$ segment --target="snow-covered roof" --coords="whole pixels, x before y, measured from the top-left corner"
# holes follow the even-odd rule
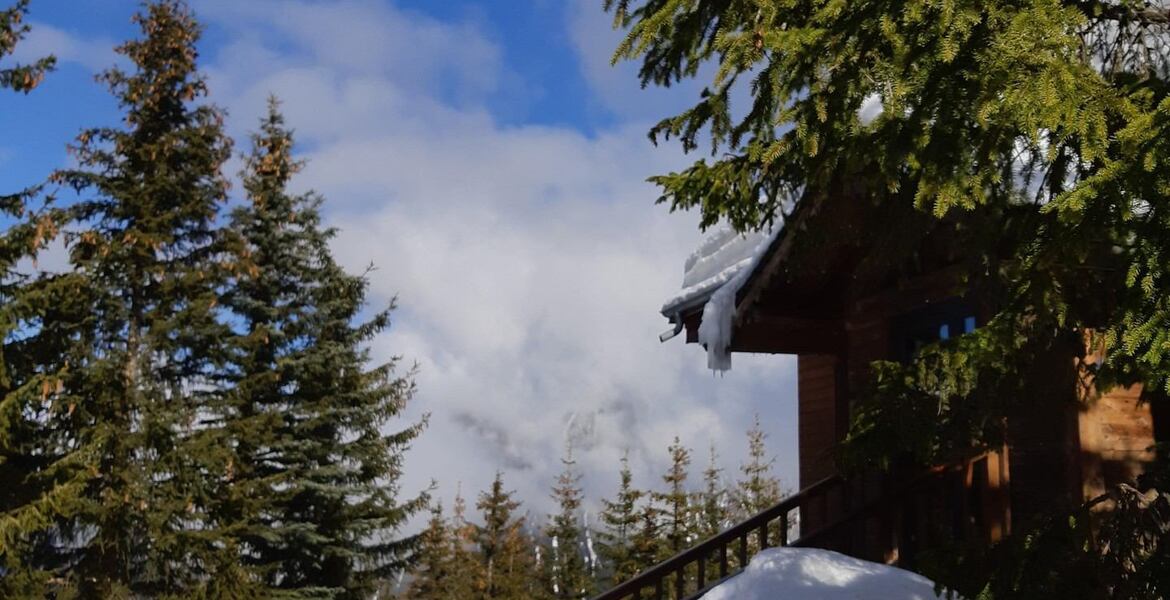
[[[745,571],[703,595],[703,600],[932,600],[937,598],[931,581],[915,573],[882,564],[865,561],[827,550],[784,547],[765,550],[755,556]]]
[[[669,316],[705,301],[718,288],[727,282],[751,262],[766,235],[760,232],[739,233],[729,226],[721,226],[709,234],[685,261],[682,289],[662,306],[662,314]]]
[[[703,307],[702,318],[698,333],[698,341],[708,349],[708,368],[719,371],[729,370],[731,366],[729,347],[737,294],[782,227],[778,221],[769,231],[740,233],[725,225],[712,232],[689,257],[685,264],[682,290],[663,305],[661,313],[675,321],[680,313]]]

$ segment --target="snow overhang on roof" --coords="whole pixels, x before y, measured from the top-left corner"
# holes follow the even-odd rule
[[[783,228],[778,221],[767,231],[740,233],[728,226],[723,226],[711,233],[685,262],[682,290],[664,304],[661,311],[671,322],[680,325],[686,314],[702,311],[697,341],[706,347],[708,354],[708,367],[714,370],[725,371],[731,369],[730,344],[739,293],[776,241]]]
[[[730,370],[730,351],[796,354],[830,352],[840,343],[841,324],[835,317],[838,299],[833,289],[824,287],[824,281],[803,281],[795,285],[778,274],[794,265],[788,264],[798,232],[807,229],[809,221],[827,206],[837,206],[838,210],[818,217],[841,228],[840,241],[851,246],[855,232],[849,226],[859,221],[855,210],[865,204],[858,202],[825,203],[831,194],[805,195],[800,201],[788,206],[785,214],[777,215],[771,229],[742,235],[725,227],[711,234],[686,262],[683,289],[663,305],[662,312],[676,327],[675,334],[685,328],[688,342],[698,342],[707,349],[709,367],[718,371]],[[765,293],[771,306],[766,313],[757,314]],[[779,300],[804,307],[774,305]],[[742,329],[748,319],[754,322],[750,328]],[[766,322],[755,323],[762,316]]]
[[[679,314],[702,307],[716,290],[728,283],[750,266],[771,237],[761,232],[738,233],[729,226],[723,226],[708,235],[700,245],[688,258],[685,264],[682,288],[677,294],[665,302],[661,310],[662,314],[672,319]]]

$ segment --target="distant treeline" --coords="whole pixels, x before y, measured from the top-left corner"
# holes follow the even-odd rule
[[[421,539],[414,567],[409,571],[398,595],[401,600],[521,600],[586,599],[778,502],[782,494],[781,484],[771,471],[774,461],[765,447],[766,436],[757,420],[747,434],[748,455],[731,484],[718,465],[716,449],[711,447],[708,463],[696,485],[691,483],[692,453],[677,437],[669,447],[670,466],[655,486],[636,486],[627,459],[623,458],[614,478],[620,483],[615,496],[602,500],[602,509],[594,522],[586,522],[583,514],[580,476],[570,451],[563,460],[564,467],[550,491],[560,510],[540,523],[530,523],[522,513],[522,503],[506,487],[499,472],[489,489],[478,494],[474,515],[469,517],[465,499],[458,494],[450,516],[438,502],[432,506],[430,519]]]

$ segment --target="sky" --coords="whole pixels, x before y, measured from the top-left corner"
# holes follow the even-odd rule
[[[695,161],[670,144],[655,148],[645,137],[649,125],[694,100],[698,85],[641,90],[633,64],[610,66],[610,56],[620,37],[598,0],[190,0],[205,28],[199,55],[215,103],[228,112],[227,127],[241,152],[271,93],[279,96],[307,167],[293,187],[323,193],[325,221],[339,229],[333,252],[351,272],[370,271],[371,304],[381,307],[397,296],[393,327],[371,343],[375,360],[398,356],[418,366],[418,393],[398,426],[429,413],[429,426],[407,455],[403,495],[431,487],[448,504],[458,488],[471,498],[499,472],[533,514],[553,510],[549,493],[567,443],[572,443],[589,507],[616,489],[619,458],[628,451],[636,485],[656,485],[668,462],[667,447],[676,435],[693,451],[692,477],[696,486],[713,444],[729,482],[746,453],[745,432],[758,413],[785,487],[796,488],[796,363],[792,356],[736,355],[733,370],[719,377],[707,370],[703,349],[676,338],[663,345],[656,336],[669,326],[658,310],[681,286],[684,260],[702,239],[697,216],[654,204],[658,192],[645,178]],[[137,32],[129,19],[139,3],[128,0],[32,0],[30,21],[34,31],[18,49],[18,59],[55,53],[60,66],[31,96],[0,95],[0,190],[16,190],[69,163],[66,145],[83,127],[119,124],[117,105],[92,76],[121,60],[111,48]]]

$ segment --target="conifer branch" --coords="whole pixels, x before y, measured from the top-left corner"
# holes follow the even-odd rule
[[[1170,24],[1170,7],[1161,7],[1146,3],[1139,5],[1127,2],[1116,3],[1097,0],[1079,0],[1075,5],[1089,17],[1121,22],[1138,23],[1153,25],[1157,24],[1161,25]]]

